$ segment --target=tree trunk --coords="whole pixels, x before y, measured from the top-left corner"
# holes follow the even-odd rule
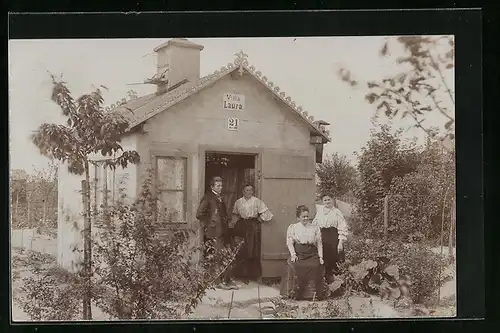
[[[91,248],[91,214],[90,185],[89,162],[85,160],[85,180],[82,185],[85,215],[84,224],[84,265],[85,275],[84,273],[86,289],[83,296],[83,312],[84,320],[92,320],[91,307],[91,271],[92,267],[91,262],[91,257],[92,253]]]
[[[104,172],[103,173],[103,202],[104,210],[107,211],[108,205],[108,185],[107,174],[107,170],[105,166],[103,168]]]
[[[98,164],[95,164],[94,167],[94,195],[93,210],[93,214],[94,226],[95,226],[97,219],[98,199]]]
[[[27,203],[27,225],[28,229],[31,229],[31,198],[28,198]]]
[[[112,205],[116,204],[115,203],[115,199],[116,183],[115,168],[113,168],[112,173]]]
[[[44,228],[46,227],[47,211],[47,205],[48,195],[46,195],[44,200],[43,203],[43,208],[42,227]]]
[[[388,237],[388,223],[389,225],[388,218],[388,201],[389,197],[387,194],[384,198],[384,237],[386,241]]]

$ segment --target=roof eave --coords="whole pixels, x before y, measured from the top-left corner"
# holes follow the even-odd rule
[[[220,71],[216,71],[212,78],[207,79],[207,81],[197,86],[192,87],[184,91],[179,95],[171,100],[157,107],[155,110],[148,113],[142,118],[137,120],[130,125],[130,128],[133,128],[143,123],[149,119],[173,106],[187,98],[208,87],[227,75],[228,75],[235,71],[238,67],[228,67],[230,68],[223,67]]]
[[[254,66],[243,65],[244,69],[252,76],[267,87],[271,92],[289,108],[294,112],[308,125],[312,132],[321,136],[327,142],[331,142],[330,138],[317,127],[314,123],[314,118],[311,116],[308,117],[308,113],[306,111],[302,111],[302,107],[296,105],[294,101],[288,96],[286,96],[285,92],[280,92],[279,86],[274,86],[273,82],[268,80],[266,76],[262,76],[261,72],[256,70]]]
[[[254,66],[250,66],[244,61],[242,62],[228,63],[227,67],[223,67],[213,73],[213,77],[209,78],[198,86],[195,86],[188,89],[175,98],[159,106],[154,110],[145,115],[144,117],[133,122],[130,126],[131,130],[135,128],[157,114],[162,112],[185,99],[208,87],[224,77],[238,70],[244,70],[264,85],[279,99],[290,109],[300,117],[303,122],[307,124],[310,129],[313,133],[317,134],[323,138],[324,143],[330,142],[331,140],[328,135],[322,132],[314,123],[314,118],[305,111],[303,111],[301,106],[297,106],[293,100],[283,92],[280,92],[279,86],[274,86],[273,82],[268,80],[266,76],[262,76],[261,72],[256,70]]]

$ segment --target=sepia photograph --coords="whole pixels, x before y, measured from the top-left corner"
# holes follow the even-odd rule
[[[259,320],[268,319],[437,318],[456,317],[456,296],[455,39],[453,35],[386,36],[118,39],[15,39],[8,42],[9,89],[11,318],[13,322],[174,320]]]

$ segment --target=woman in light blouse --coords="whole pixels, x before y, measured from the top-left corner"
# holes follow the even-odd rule
[[[312,298],[321,299],[323,294],[323,279],[320,268],[323,263],[323,249],[320,229],[309,221],[309,210],[306,206],[302,205],[296,209],[297,222],[289,226],[287,230],[286,243],[290,253],[290,257],[287,262],[285,275],[282,279],[281,288],[281,295],[298,299],[307,299]],[[310,294],[308,288],[312,284],[315,289]]]
[[[253,186],[248,184],[243,187],[243,196],[236,201],[233,208],[233,219],[230,226],[234,224],[233,234],[244,239],[244,244],[239,253],[236,264],[236,270],[243,279],[245,283],[249,283],[249,279],[256,279],[260,278],[261,274],[260,250],[261,246],[261,223],[271,221],[273,215],[263,201],[253,195]]]
[[[317,212],[313,222],[313,224],[320,228],[325,262],[325,277],[327,282],[331,283],[339,261],[339,254],[343,252],[343,243],[347,238],[348,231],[347,224],[342,214],[338,208],[336,208],[334,196],[330,194],[323,194],[322,199],[323,205],[317,205]]]

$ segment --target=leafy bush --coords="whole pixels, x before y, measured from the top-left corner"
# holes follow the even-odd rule
[[[454,186],[455,178],[454,152],[448,152],[441,147],[439,140],[429,138],[425,145],[417,146],[414,141],[404,145],[400,131],[393,132],[389,127],[383,125],[378,132],[374,132],[366,145],[362,149],[359,158],[358,170],[361,182],[356,195],[359,200],[359,206],[353,217],[355,222],[353,233],[376,239],[383,237],[384,227],[384,198],[389,195],[389,226],[388,231],[391,239],[405,242],[409,241],[430,240],[434,241],[441,237],[441,230],[443,206],[446,200],[444,232],[448,233],[449,228],[451,205],[455,190]]]
[[[327,156],[321,164],[317,164],[316,171],[319,181],[318,188],[320,193],[326,194],[327,193],[331,194],[337,197],[343,196],[349,192],[353,192],[357,185],[357,172],[355,168],[351,166],[346,156],[345,155],[333,154],[334,155]]]
[[[442,223],[444,223],[443,237],[448,240],[452,205],[455,194],[455,171],[454,158],[452,153],[443,152],[437,142],[429,140],[420,155],[420,161],[416,170],[401,177],[396,177],[391,184],[389,191],[389,215],[390,233],[393,237],[397,236],[404,241],[412,241],[417,238],[433,241],[440,240]],[[404,239],[406,235],[410,239]]]
[[[387,294],[389,287],[393,289],[399,284],[400,292],[391,289],[391,295],[399,297],[402,290],[408,287],[412,300],[416,303],[422,303],[432,296],[448,277],[442,271],[447,264],[445,258],[433,253],[431,250],[420,244],[406,244],[399,242],[389,242],[366,240],[354,236],[345,243],[346,258],[341,277],[355,290],[370,292],[377,291],[381,294]]]
[[[237,241],[234,247],[219,249],[210,243],[199,246],[193,239],[195,232],[191,230],[180,230],[161,235],[161,217],[158,207],[158,203],[152,191],[151,175],[142,186],[142,192],[133,204],[126,204],[123,194],[114,206],[102,211],[98,234],[94,241],[91,298],[103,312],[114,318],[123,319],[177,319],[185,317],[191,313],[209,288],[212,288],[217,278],[229,267],[241,245],[241,241]],[[33,303],[29,313],[35,320],[43,320],[79,316],[81,312],[74,310],[81,308],[83,294],[88,288],[85,284],[82,274],[65,274],[56,277],[52,273],[41,279],[36,275],[26,281],[26,287],[29,297],[23,304]],[[202,251],[212,253],[200,263],[194,258]],[[55,300],[61,301],[62,307]]]
[[[359,201],[359,208],[357,212],[358,218],[358,229],[362,231],[365,237],[370,237],[377,238],[382,236],[383,232],[383,198],[389,191],[392,181],[397,177],[401,177],[411,172],[415,171],[418,163],[418,156],[416,148],[413,142],[407,146],[402,143],[401,130],[395,132],[388,126],[381,126],[379,131],[371,133],[371,138],[361,150],[359,157],[358,170],[360,177],[360,186],[355,194]]]
[[[48,272],[42,275],[37,274],[33,277],[26,279],[24,286],[19,290],[27,298],[23,299],[18,299],[22,305],[23,310],[30,316],[32,320],[59,320],[64,321],[76,319],[81,309],[79,300],[81,297],[83,289],[79,279],[75,279],[70,287],[67,285],[61,285],[57,278]]]
[[[192,312],[207,290],[213,286],[215,280],[232,262],[239,247],[218,249],[211,243],[199,245],[193,240],[197,235],[197,230],[172,230],[166,233],[161,231],[163,219],[156,199],[152,190],[152,173],[142,185],[142,193],[133,205],[127,205],[121,200],[112,208],[104,212],[100,239],[95,245],[95,275],[99,285],[107,286],[112,292],[107,300],[100,300],[100,304],[104,311],[113,316],[122,319],[155,319],[180,318]],[[203,252],[209,253],[200,265],[196,260],[195,256]]]
[[[56,258],[50,255],[23,249],[13,249],[12,256],[12,265],[13,297],[20,305],[24,312],[30,316],[33,320],[72,320],[77,318],[81,308],[78,303],[82,289],[77,279],[72,280],[73,275],[55,266]],[[31,273],[20,281],[18,281],[25,274],[20,274],[26,271]],[[18,288],[14,287],[20,284]]]
[[[355,265],[345,264],[341,266],[340,274],[336,276],[334,281],[328,285],[331,294],[334,295],[340,291],[347,291],[348,294],[353,291],[360,291],[372,294],[377,294],[384,298],[397,300],[404,296],[408,296],[406,287],[408,283],[406,277],[400,277],[398,266],[389,263],[389,259],[380,256],[377,261],[371,260],[364,260]]]

